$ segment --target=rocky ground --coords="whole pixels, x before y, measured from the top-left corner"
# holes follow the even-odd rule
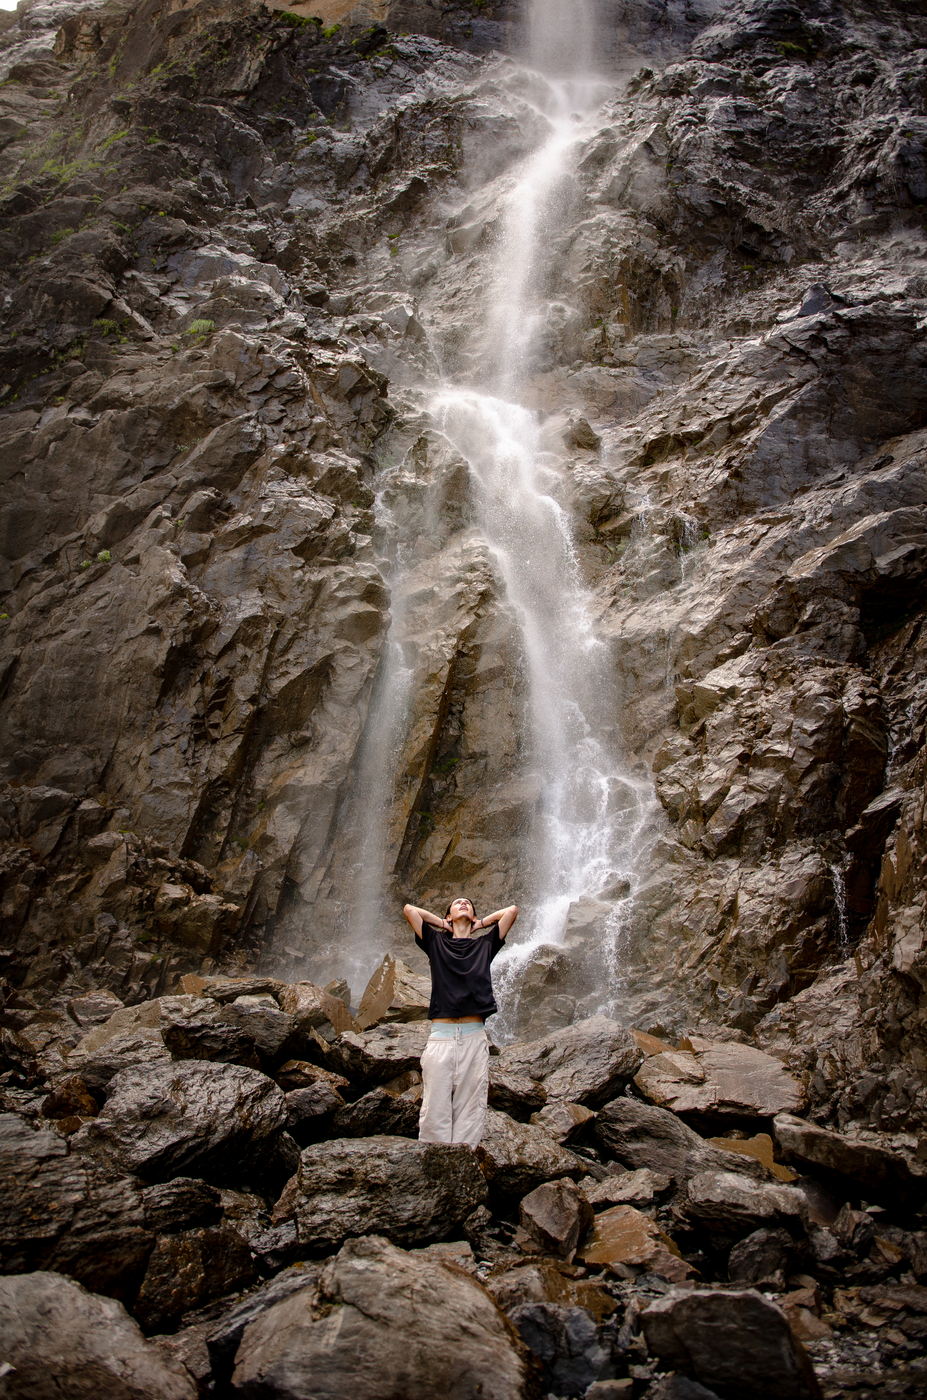
[[[568,948],[542,950],[528,976],[520,1041],[495,1060],[491,1129],[478,1155],[414,1143],[421,1029],[386,1009],[415,995],[415,974],[388,972],[354,1016],[346,1007],[343,888],[356,840],[350,798],[391,615],[403,614],[414,702],[390,808],[391,894],[427,903],[461,880],[477,899],[530,901],[524,854],[537,797],[518,744],[522,678],[512,622],[474,518],[466,467],[424,413],[428,386],[478,374],[487,269],[512,173],[543,136],[525,73],[495,51],[519,42],[519,5],[321,4],[282,14],[246,0],[185,5],[45,1],[0,16],[0,431],[2,472],[0,884],[5,1214],[3,1302],[17,1349],[6,1393],[36,1394],[62,1335],[88,1382],[113,1394],[304,1394],[294,1355],[336,1357],[365,1355],[371,1397],[387,1352],[409,1396],[437,1388],[421,1360],[388,1349],[417,1330],[468,1361],[445,1381],[453,1393],[677,1397],[749,1388],[743,1336],[780,1339],[757,1365],[781,1395],[815,1393],[794,1338],[803,1339],[827,1396],[923,1392],[922,1173],[927,1157],[924,900],[927,197],[927,26],[916,3],[625,3],[607,7],[609,72],[624,75],[574,168],[570,225],[549,252],[550,321],[531,379],[601,633],[613,655],[614,702],[632,769],[659,801],[635,889],[592,890],[571,915]],[[624,1006],[637,1040],[595,1023],[596,930],[619,909],[625,922]],[[406,1273],[403,1327],[369,1303],[370,1280]],[[594,1065],[588,1084],[555,1079],[566,1061]],[[415,557],[403,590],[389,587],[397,557]],[[547,1031],[564,1053],[525,1047]],[[722,1338],[705,1358],[695,1335]]]
[[[127,1007],[102,990],[37,1014],[20,994],[6,1003],[7,1041],[21,1059],[0,1090],[0,1295],[5,1395],[197,1396],[287,1397],[458,1397],[688,1400],[922,1395],[927,1375],[927,1243],[924,1181],[897,1152],[810,1123],[802,1086],[777,1059],[747,1045],[696,1038],[676,1048],[599,1016],[492,1053],[487,1126],[479,1148],[418,1143],[421,1054],[428,1036],[427,982],[389,956],[352,1013],[338,989],[257,977],[187,977],[175,993]]]

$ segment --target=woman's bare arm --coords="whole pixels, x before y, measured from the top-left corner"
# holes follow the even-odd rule
[[[403,911],[404,916],[413,929],[416,935],[421,936],[423,922],[438,927],[447,930],[449,925],[447,920],[429,911],[410,904],[405,904]]]
[[[476,921],[475,927],[484,928],[494,923],[499,924],[500,937],[504,939],[517,917],[519,908],[514,904],[482,917]]]

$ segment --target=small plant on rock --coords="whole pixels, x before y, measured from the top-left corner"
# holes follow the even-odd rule
[[[112,560],[112,556],[110,550],[107,549],[103,549],[98,552],[97,557],[98,562],[109,564]]]
[[[196,338],[206,338],[214,332],[215,328],[215,322],[209,319],[195,319],[185,333],[188,336]]]

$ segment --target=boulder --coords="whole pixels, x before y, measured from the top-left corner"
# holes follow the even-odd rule
[[[733,1042],[718,1042],[691,1036],[683,1044],[685,1049],[648,1056],[635,1078],[638,1088],[651,1102],[676,1112],[693,1112],[724,1116],[772,1116],[777,1113],[792,1112],[804,1106],[806,1096],[800,1084],[779,1060],[754,1047]]]
[[[95,1049],[85,1051],[83,1041],[67,1059],[67,1074],[78,1075],[94,1095],[104,1096],[112,1079],[121,1071],[133,1067],[147,1069],[170,1063],[170,1052],[164,1042],[160,1029],[142,1026],[119,1032],[109,1037]]]
[[[661,1365],[678,1371],[715,1391],[722,1400],[742,1400],[746,1396],[760,1400],[820,1400],[821,1391],[806,1353],[794,1337],[782,1310],[753,1290],[724,1292],[673,1291],[649,1305],[641,1319],[649,1350],[658,1357]]]
[[[302,982],[283,986],[277,990],[277,1000],[282,1011],[292,1017],[296,1034],[303,1037],[313,1030],[320,1034],[325,1042],[330,1042],[337,1036],[346,1032],[356,1032],[361,1028],[351,1015],[344,1001],[312,983]]]
[[[324,1080],[307,1087],[293,1090],[286,1094],[287,1115],[286,1128],[298,1141],[308,1133],[312,1133],[328,1122],[337,1111],[345,1106],[345,1101],[340,1093]]]
[[[383,1025],[361,1033],[348,1032],[339,1036],[329,1048],[326,1059],[326,1067],[345,1076],[353,1082],[368,1084],[384,1083],[409,1070],[420,1070],[422,1055],[430,1033],[430,1023],[413,1022]]]
[[[755,1181],[770,1180],[770,1174],[760,1161],[749,1155],[724,1151],[712,1146],[669,1111],[625,1097],[619,1097],[598,1112],[595,1128],[596,1135],[605,1149],[629,1169],[646,1168],[681,1182],[703,1170],[733,1171]]]
[[[673,1182],[671,1178],[643,1167],[634,1171],[608,1175],[604,1180],[584,1182],[584,1194],[594,1209],[616,1204],[646,1204],[653,1200],[654,1196],[668,1190]]]
[[[352,1400],[383,1400],[383,1396],[402,1396],[404,1400],[432,1400],[437,1394],[449,1400],[524,1400],[528,1393],[527,1356],[491,1296],[470,1276],[431,1257],[405,1253],[379,1237],[351,1240],[322,1270],[317,1287],[307,1286],[267,1310],[247,1326],[237,1353],[232,1389],[243,1400],[274,1396],[279,1400],[343,1400],[347,1384]]]
[[[777,1143],[782,1153],[791,1160],[831,1172],[860,1184],[872,1193],[905,1199],[927,1195],[927,1179],[914,1176],[904,1158],[887,1147],[851,1139],[842,1134],[787,1114],[780,1114],[774,1120],[774,1130]]]
[[[242,1236],[227,1223],[204,1229],[196,1229],[159,1237],[149,1259],[138,1295],[133,1305],[133,1313],[145,1331],[151,1333],[171,1327],[184,1314],[200,1308],[233,1291],[239,1291],[252,1283],[256,1275],[256,1267],[251,1251]]]
[[[206,1343],[212,1366],[213,1375],[220,1384],[227,1385],[234,1368],[235,1356],[247,1326],[278,1303],[294,1293],[317,1285],[322,1265],[315,1262],[298,1264],[249,1294],[207,1332]]]
[[[512,1309],[525,1303],[544,1302],[583,1307],[599,1322],[615,1313],[617,1305],[614,1298],[593,1280],[574,1277],[577,1271],[572,1265],[559,1263],[552,1258],[542,1259],[535,1257],[521,1260],[511,1266],[490,1274],[486,1281],[486,1286],[506,1312],[510,1314]]]
[[[648,1216],[629,1205],[620,1205],[595,1215],[594,1226],[577,1251],[577,1258],[588,1264],[621,1264],[641,1268],[675,1282],[681,1282],[695,1271],[682,1258],[676,1245]]]
[[[289,1060],[279,1067],[275,1076],[276,1081],[285,1092],[313,1086],[319,1083],[324,1083],[339,1092],[349,1086],[349,1079],[307,1061],[299,1060]]]
[[[68,1014],[86,1031],[106,1021],[124,1005],[113,992],[103,989],[96,989],[82,995],[71,998],[67,1004]]]
[[[284,1190],[274,1213],[274,1221],[295,1220],[299,1244],[317,1249],[333,1249],[349,1236],[379,1233],[401,1244],[415,1244],[446,1235],[455,1228],[486,1198],[486,1185],[472,1149],[467,1146],[423,1143],[395,1135],[330,1141],[303,1150],[296,1174]]]
[[[231,1002],[242,996],[260,996],[269,994],[279,1000],[290,985],[268,976],[255,974],[241,977],[217,976],[197,977],[195,987],[191,985],[190,990],[223,1004]]]
[[[543,1184],[523,1198],[519,1207],[521,1234],[518,1242],[524,1250],[544,1253],[572,1260],[578,1241],[593,1221],[594,1215],[593,1209],[577,1185],[568,1178]]]
[[[129,1301],[135,1294],[155,1239],[139,1186],[135,1180],[119,1179],[69,1150],[67,1140],[47,1127],[36,1130],[15,1114],[0,1116],[0,1273],[18,1273],[52,1269],[75,1277],[94,1290]]]
[[[165,1183],[160,1183],[143,1188],[141,1194],[146,1224],[157,1234],[167,1234],[199,1227],[216,1225],[223,1215],[223,1196],[217,1189],[198,1179],[181,1177]]]
[[[296,1017],[280,1007],[269,993],[239,996],[224,1006],[225,1018],[252,1041],[262,1062],[271,1063],[278,1059],[287,1043],[293,1037],[296,1026]]]
[[[488,1101],[490,1106],[520,1121],[528,1121],[532,1114],[542,1110],[547,1100],[547,1091],[541,1083],[526,1076],[509,1073],[499,1067],[498,1056],[490,1059]]]
[[[124,1070],[113,1078],[104,1111],[78,1134],[94,1152],[104,1153],[124,1171],[134,1173],[148,1180],[165,1180],[190,1173],[217,1180],[246,1176],[268,1152],[286,1122],[286,1100],[281,1090],[263,1074],[239,1065],[188,1061]]]
[[[516,1122],[505,1115],[490,1109],[487,1113],[482,1138],[476,1150],[486,1180],[494,1190],[506,1195],[523,1196],[544,1182],[567,1176],[584,1175],[588,1166],[579,1157],[563,1148],[541,1127]]]
[[[708,1170],[692,1175],[686,1183],[685,1213],[689,1218],[724,1231],[732,1231],[745,1234],[763,1225],[777,1223],[790,1218],[798,1222],[807,1221],[807,1201],[801,1189],[776,1182],[755,1182],[735,1172]]]
[[[57,1273],[39,1272],[0,1279],[0,1334],[3,1338],[3,1394],[11,1400],[59,1400],[63,1397],[98,1397],[103,1400],[196,1400],[197,1388],[183,1366],[146,1341],[139,1328],[118,1301],[89,1293],[81,1285]]]
[[[358,1009],[357,1022],[362,1030],[380,1022],[398,1022],[421,1021],[428,1019],[431,991],[430,977],[415,974],[408,966],[391,954],[387,954],[368,982]]]
[[[555,1099],[538,1112],[531,1115],[530,1122],[541,1127],[563,1145],[577,1138],[585,1125],[595,1118],[595,1114],[583,1105],[559,1099]]]
[[[420,1095],[413,1089],[409,1096],[392,1094],[386,1088],[378,1086],[352,1104],[339,1109],[334,1118],[334,1129],[340,1137],[368,1137],[382,1134],[413,1138],[418,1138],[420,1103]]]
[[[593,1106],[606,1102],[634,1075],[644,1057],[630,1033],[616,1022],[604,1016],[595,1016],[566,1027],[538,1041],[515,1044],[504,1050],[499,1058],[499,1068],[505,1072],[529,1077],[543,1082],[549,1100],[557,1098]]]
[[[207,1003],[202,1011],[173,1021],[162,1028],[162,1038],[173,1059],[192,1060],[206,1060],[219,1063],[235,1063],[258,1069],[260,1065],[254,1038],[247,1026],[230,1020],[224,1006]]]
[[[731,1251],[728,1262],[728,1276],[732,1282],[763,1286],[781,1291],[785,1286],[786,1277],[796,1246],[790,1234],[782,1228],[761,1228],[737,1243]]]
[[[609,1360],[609,1353],[599,1344],[596,1324],[584,1308],[539,1302],[518,1305],[509,1314],[522,1339],[541,1365],[543,1389],[558,1397],[576,1397],[585,1395]]]

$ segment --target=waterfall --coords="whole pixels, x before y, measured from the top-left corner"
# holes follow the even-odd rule
[[[557,0],[534,0],[529,13],[528,102],[547,133],[523,164],[504,195],[499,234],[489,255],[483,318],[469,329],[479,370],[466,382],[440,384],[424,406],[432,435],[467,464],[477,546],[488,559],[501,598],[516,627],[524,686],[521,754],[539,800],[525,840],[522,915],[495,967],[502,1036],[515,1030],[526,976],[542,950],[562,950],[585,970],[573,995],[577,1010],[618,1012],[629,915],[652,825],[653,797],[649,779],[631,773],[619,747],[614,680],[606,648],[594,633],[592,601],[581,579],[568,513],[558,499],[565,494],[564,461],[544,450],[542,418],[533,407],[533,381],[556,308],[547,291],[557,278],[557,240],[571,225],[574,158],[614,89],[593,73],[594,11],[590,2],[571,5],[568,25]],[[417,550],[404,544],[392,565],[393,619],[348,803],[339,818],[339,850],[321,880],[320,900],[329,910],[319,923],[338,928],[331,945],[357,994],[385,949],[377,933],[395,921],[396,890],[390,885],[412,808],[400,759],[409,732],[413,677],[403,598],[413,576]],[[403,523],[390,515],[390,471],[378,501],[381,530],[395,539]],[[591,901],[593,917],[578,920],[570,920],[571,905]],[[432,528],[441,511],[432,499],[424,514]],[[393,482],[412,472],[402,464],[392,470]],[[513,897],[510,888],[498,889],[499,901]]]

